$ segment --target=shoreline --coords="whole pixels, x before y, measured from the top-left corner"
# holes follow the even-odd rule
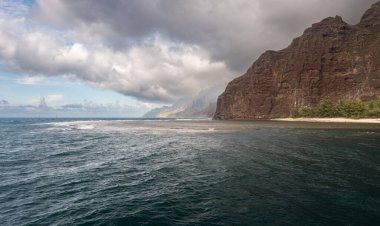
[[[273,121],[277,121],[296,122],[321,122],[340,123],[380,123],[380,118],[365,118],[361,119],[343,118],[280,118],[276,119],[270,119]]]

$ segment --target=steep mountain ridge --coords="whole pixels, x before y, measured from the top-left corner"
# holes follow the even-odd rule
[[[192,97],[184,98],[179,100],[170,106],[166,106],[159,108],[153,109],[142,116],[148,118],[212,118],[215,112],[216,106],[216,100],[219,93],[223,91],[224,86],[216,86],[209,89],[199,92],[196,96]]]
[[[245,74],[231,81],[227,86],[224,93],[219,96],[214,119],[255,119],[281,117],[288,117],[292,110],[303,107],[316,107],[324,98],[336,102],[343,99],[371,99],[380,95],[380,2],[376,2],[365,13],[357,25],[350,25],[344,22],[340,16],[326,18],[318,23],[314,24],[299,37],[294,39],[288,47],[279,51],[267,51],[258,58]]]

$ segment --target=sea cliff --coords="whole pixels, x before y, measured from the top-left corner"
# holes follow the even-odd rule
[[[341,100],[368,100],[377,98],[380,94],[380,2],[376,2],[365,13],[357,25],[350,25],[345,22],[339,16],[327,18],[307,28],[301,36],[294,39],[288,47],[279,51],[266,51],[252,65],[245,74],[235,79],[228,84],[225,90],[218,98],[216,111],[213,119],[254,119],[287,117],[296,109],[318,106],[322,100],[337,102]]]

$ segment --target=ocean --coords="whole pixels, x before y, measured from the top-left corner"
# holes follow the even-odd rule
[[[380,125],[370,124],[305,123],[289,122],[255,121],[167,120],[115,119],[17,119],[5,118],[0,120],[0,225],[306,225],[378,225],[380,221]]]

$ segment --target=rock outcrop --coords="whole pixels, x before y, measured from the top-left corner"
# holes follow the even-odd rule
[[[327,18],[305,30],[302,36],[297,38],[285,49],[278,51],[267,51],[258,58],[245,74],[231,81],[226,88],[225,92],[219,96],[214,119],[257,119],[289,116],[292,110],[303,107],[316,107],[322,99],[328,99],[335,102],[344,99],[371,99],[380,95],[380,1],[367,10],[358,25],[350,25],[344,22],[340,16]]]

